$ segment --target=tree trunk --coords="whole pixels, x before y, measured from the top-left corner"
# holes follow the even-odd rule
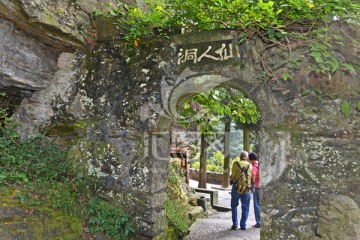
[[[225,123],[224,143],[224,160],[223,173],[222,186],[223,188],[227,188],[229,186],[230,168],[230,138],[231,124],[231,120],[226,120]]]
[[[243,129],[243,150],[245,151],[249,151],[250,149],[250,131],[248,127],[246,126],[244,126]]]
[[[204,134],[201,134],[200,160],[200,165],[199,178],[199,182],[198,187],[201,188],[206,188],[206,180],[207,182],[206,175],[206,169],[207,151],[207,145],[206,138]]]

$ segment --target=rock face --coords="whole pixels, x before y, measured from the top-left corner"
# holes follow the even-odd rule
[[[34,133],[39,132],[39,127],[50,123],[51,119],[59,117],[59,112],[64,110],[65,106],[69,104],[69,99],[74,97],[74,90],[77,77],[76,77],[79,59],[82,55],[78,55],[69,53],[62,53],[57,60],[57,66],[53,72],[52,79],[45,84],[41,90],[34,92],[31,98],[25,98],[22,102],[21,106],[18,108],[16,116],[21,122],[26,123],[21,126],[20,127],[22,135],[24,137],[31,135]],[[80,119],[81,115],[81,110],[74,107],[74,104],[78,104],[76,100],[67,108],[74,108],[75,113],[71,115]],[[80,109],[84,109],[83,105]]]
[[[94,24],[91,18],[92,14],[95,10],[106,11],[116,6],[117,0],[104,1],[88,0],[78,0],[74,1],[64,0],[38,0],[34,1],[24,0],[1,0],[0,5],[0,49],[1,53],[0,60],[0,91],[5,92],[16,98],[30,97],[33,92],[46,88],[50,82],[56,70],[56,63],[61,52],[87,51],[87,45],[96,41],[97,37]],[[130,1],[123,1],[128,4],[135,4],[144,5],[143,1],[128,0]],[[109,5],[105,6],[106,1]]]
[[[17,27],[25,31],[29,34],[47,44],[64,51],[73,51],[77,48],[82,47],[81,41],[83,40],[83,35],[79,32],[86,29],[90,25],[89,16],[80,10],[78,15],[74,13],[75,9],[74,7],[68,5],[68,1],[63,0],[57,1],[45,1],[9,0],[0,1],[0,16],[16,23]],[[77,27],[81,27],[78,31]],[[81,20],[78,23],[77,20]]]
[[[292,55],[302,59],[305,64],[299,69],[282,67],[276,70],[280,73],[288,72],[293,78],[287,81],[272,81],[262,73],[260,56],[265,44],[259,39],[253,38],[241,44],[237,41],[241,33],[234,31],[216,31],[205,33],[174,36],[169,40],[155,38],[141,40],[138,48],[130,48],[119,40],[119,48],[114,48],[112,40],[99,42],[92,53],[82,52],[84,37],[76,26],[89,26],[88,18],[84,14],[74,16],[70,6],[61,1],[38,1],[1,1],[0,6],[2,28],[1,49],[5,52],[0,58],[0,88],[24,99],[15,116],[23,123],[22,132],[26,135],[35,133],[40,129],[48,129],[50,135],[60,144],[70,147],[68,160],[81,167],[83,174],[97,174],[101,188],[99,194],[115,201],[117,205],[129,212],[137,229],[136,239],[164,239],[164,203],[166,196],[170,142],[170,128],[176,114],[176,103],[184,96],[206,91],[219,85],[232,87],[241,90],[257,104],[262,114],[262,121],[258,128],[260,135],[260,164],[262,224],[261,239],[315,239],[319,236],[330,239],[336,239],[334,232],[329,230],[335,220],[345,222],[337,228],[337,235],[352,239],[359,239],[358,215],[360,202],[360,149],[359,111],[355,109],[360,95],[360,83],[356,73],[338,70],[333,75],[329,85],[328,77],[315,74],[309,67],[312,59],[293,49]],[[272,65],[281,61],[282,49],[274,49],[265,53],[268,64]],[[338,56],[351,55],[358,58],[355,46],[350,41],[339,48]],[[351,109],[349,117],[345,117],[340,110],[344,98],[350,103]],[[76,1],[83,13],[89,13],[83,1]],[[351,32],[352,38],[359,39],[359,32]],[[27,33],[24,26],[31,26],[32,33]],[[3,11],[5,5],[13,14]],[[39,43],[39,32],[45,36]]]
[[[56,68],[56,63],[58,58],[59,52],[45,45],[30,37],[25,33],[17,28],[14,23],[0,17],[0,49],[1,53],[0,60],[0,67],[1,71],[0,78],[0,89],[5,89],[14,94],[24,97],[30,97],[32,92],[45,88],[49,83]]]
[[[317,233],[322,239],[345,239],[354,240],[359,239],[360,235],[360,210],[358,204],[352,199],[346,196],[342,195],[328,195],[321,198],[319,206],[317,210],[317,214],[319,218],[318,222]]]

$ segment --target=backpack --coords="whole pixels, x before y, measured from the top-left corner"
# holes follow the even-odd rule
[[[248,170],[251,164],[249,163],[250,164],[246,167],[241,168],[239,162],[236,162],[240,170],[240,175],[238,179],[237,179],[235,183],[237,184],[237,192],[240,194],[246,194],[250,191],[252,182],[252,176],[251,172],[249,175]]]

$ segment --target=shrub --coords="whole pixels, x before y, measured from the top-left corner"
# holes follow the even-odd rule
[[[135,233],[135,229],[129,224],[129,219],[127,215],[121,209],[114,206],[103,200],[98,197],[93,197],[95,198],[90,199],[84,212],[84,214],[88,219],[88,225],[90,233],[104,232],[103,233],[115,240],[121,239],[128,238],[130,233]]]
[[[224,156],[222,152],[221,151],[217,151],[215,152],[214,152],[213,156],[208,159],[207,161],[209,164],[213,164],[217,166],[223,166],[224,162]]]
[[[191,221],[188,216],[186,212],[186,208],[184,208],[184,203],[181,202],[170,197],[166,200],[165,206],[166,212],[166,218],[168,222],[168,225],[174,229],[177,236],[181,238],[188,234],[189,230],[189,226],[191,225]]]
[[[66,159],[66,151],[58,148],[55,144],[44,138],[30,138],[22,142],[17,138],[10,139],[5,137],[0,139],[0,160],[3,166],[0,176],[0,182],[7,181],[7,183],[11,184],[23,182],[49,180],[63,180],[69,167],[68,163],[63,159]]]
[[[221,172],[219,173],[223,172],[223,169],[220,167],[214,164],[211,164],[207,165],[207,171],[214,172]]]
[[[171,163],[170,166],[170,172],[168,180],[168,184],[173,185],[179,185],[181,181],[181,177],[176,173],[178,173],[180,169],[180,165],[177,163]]]
[[[196,162],[192,163],[191,167],[198,170],[200,169],[200,162]]]
[[[185,183],[185,179],[183,174],[179,173],[179,166],[174,165],[170,163],[170,171],[168,180],[167,197],[165,204],[166,217],[167,223],[167,233],[169,239],[182,239],[188,232],[189,227],[192,222],[188,215],[187,209],[190,208],[186,201],[183,201],[183,195],[185,194],[186,188],[184,188]]]

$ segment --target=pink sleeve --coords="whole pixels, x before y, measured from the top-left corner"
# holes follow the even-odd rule
[[[253,166],[252,173],[253,175],[257,175],[258,171],[258,167]]]

